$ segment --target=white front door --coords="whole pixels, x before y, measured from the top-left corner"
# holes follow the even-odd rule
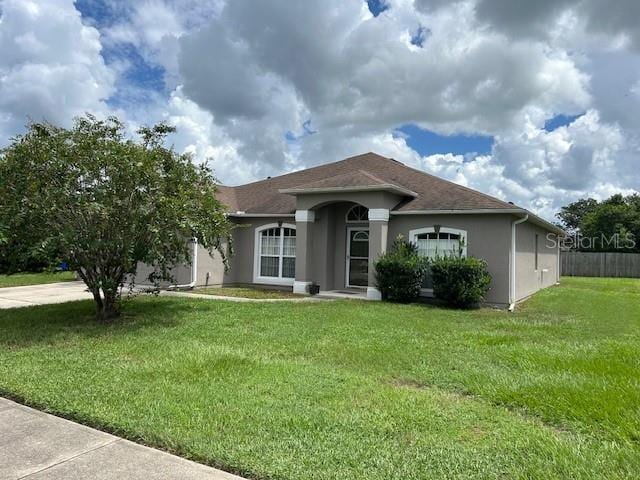
[[[368,282],[369,243],[369,230],[365,227],[347,227],[347,234],[346,265],[346,287],[368,287]]]

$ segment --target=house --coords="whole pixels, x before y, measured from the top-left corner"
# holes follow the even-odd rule
[[[220,186],[218,195],[229,211],[229,217],[238,225],[233,234],[235,254],[231,260],[231,269],[225,274],[220,259],[194,244],[193,265],[180,267],[184,285],[267,285],[305,293],[313,283],[323,291],[346,291],[360,292],[371,300],[382,298],[375,282],[374,263],[399,234],[416,243],[420,252],[428,257],[456,252],[486,260],[493,281],[487,297],[488,304],[512,305],[559,280],[559,242],[555,241],[563,232],[557,227],[522,208],[407,166],[395,160],[371,152],[340,161],[235,187]],[[423,288],[424,296],[431,293],[428,279]]]

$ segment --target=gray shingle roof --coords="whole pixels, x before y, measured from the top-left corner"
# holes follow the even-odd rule
[[[246,213],[263,214],[294,214],[296,207],[295,197],[279,190],[303,188],[347,187],[385,185],[393,185],[416,194],[415,198],[409,195],[393,209],[397,211],[448,210],[513,210],[519,208],[511,204],[485,194],[409,167],[395,160],[371,152],[335,162],[235,187],[221,186],[218,193],[220,200],[228,206],[230,212],[242,211]]]

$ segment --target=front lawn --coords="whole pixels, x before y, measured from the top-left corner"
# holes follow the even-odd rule
[[[3,274],[0,275],[0,288],[5,287],[11,287],[33,285],[71,281],[75,280],[75,274],[72,272],[42,272],[36,273],[26,272],[24,273],[17,273],[9,275]]]
[[[238,297],[256,299],[274,299],[299,298],[302,296],[289,291],[275,289],[257,288],[229,287],[204,287],[193,290],[193,293],[204,294],[216,296]]]
[[[93,304],[84,302],[0,311],[0,391],[33,405],[225,469],[259,479],[315,479],[530,478],[551,479],[637,478],[640,467],[640,280],[564,278],[562,286],[548,289],[533,297],[514,314],[496,310],[458,311],[420,305],[399,305],[351,301],[283,303],[240,303],[172,297],[140,297],[127,305],[127,316],[119,325],[103,326],[92,321]]]

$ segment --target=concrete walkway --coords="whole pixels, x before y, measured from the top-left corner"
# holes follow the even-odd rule
[[[0,309],[23,307],[88,299],[93,299],[92,295],[88,292],[84,283],[79,281],[73,281],[38,285],[0,288]],[[174,296],[212,300],[221,300],[239,302],[299,302],[318,301],[326,298],[304,296],[287,298],[261,299],[201,294],[196,291],[161,291],[160,294],[164,296]]]
[[[276,298],[262,298],[260,299],[252,298],[205,294],[198,293],[197,291],[182,291],[169,290],[165,291],[161,291],[160,294],[166,296],[175,296],[189,298],[194,298],[210,300],[221,300],[237,302],[256,302],[260,303],[279,302],[302,302],[319,301],[324,299],[313,296],[288,297]]]
[[[85,479],[111,480],[146,479],[173,479],[244,480],[237,476],[154,449],[143,446],[97,430],[0,398],[0,479],[58,480]]]
[[[12,308],[55,303],[62,303],[75,300],[92,299],[92,295],[87,291],[84,283],[79,281],[64,282],[26,286],[0,288],[0,309]]]

